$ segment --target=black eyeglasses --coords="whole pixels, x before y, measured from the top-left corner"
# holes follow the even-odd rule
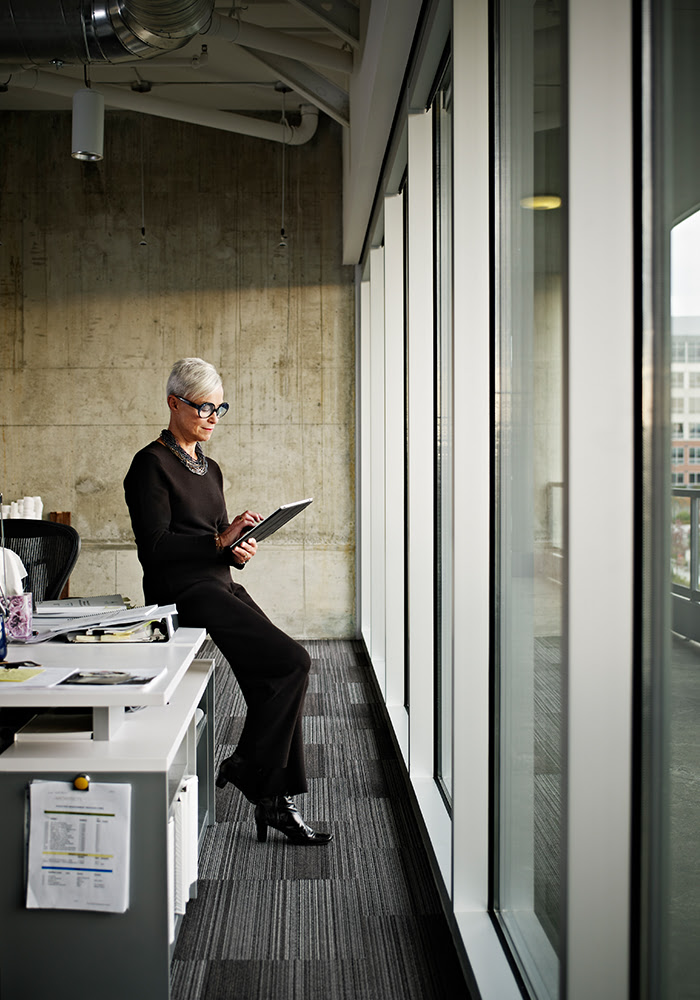
[[[183,397],[177,395],[174,397],[197,410],[198,415],[202,418],[206,418],[215,413],[217,418],[221,418],[229,409],[229,404],[225,401],[217,407],[211,402],[205,402],[201,404],[197,404],[190,401]]]

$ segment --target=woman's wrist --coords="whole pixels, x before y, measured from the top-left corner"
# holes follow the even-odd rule
[[[225,547],[220,534],[216,531],[214,538],[215,544],[217,551],[221,551]]]

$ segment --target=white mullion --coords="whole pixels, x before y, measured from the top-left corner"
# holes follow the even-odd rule
[[[370,344],[371,326],[370,303],[370,282],[366,280],[359,283],[359,296],[358,309],[359,321],[358,354],[359,377],[358,384],[358,468],[359,472],[358,497],[358,550],[357,569],[358,581],[357,592],[359,631],[368,651],[371,647],[371,535],[370,524],[371,496],[371,471],[370,452],[371,430],[370,381]]]
[[[566,1000],[616,1000],[628,996],[630,899],[630,807],[632,725],[634,438],[632,95],[631,38],[632,13],[630,0],[570,0],[569,11],[569,556],[568,814]]]
[[[408,429],[409,549],[408,557],[410,678],[409,683],[410,737],[410,769],[412,777],[432,778],[434,773],[434,537],[434,337],[432,111],[408,116],[408,297]]]
[[[404,406],[404,230],[403,194],[385,198],[384,210],[385,238],[384,275],[385,279],[385,351],[386,477],[386,702],[388,707],[403,706],[404,682]]]
[[[370,250],[370,299],[371,327],[369,351],[370,359],[370,372],[369,377],[371,416],[370,456],[371,496],[370,524],[371,540],[370,562],[371,580],[371,643],[369,648],[371,661],[383,695],[386,690],[385,661],[386,655],[385,558],[385,461],[386,457],[385,440],[385,393],[384,260],[384,248],[380,247]]]
[[[481,997],[485,1000],[519,1000],[521,993],[487,910],[489,894],[489,761],[490,599],[490,470],[491,442],[490,391],[490,189],[489,140],[490,42],[488,0],[467,0],[454,6],[453,31],[454,87],[454,228],[454,314],[454,492],[455,514],[454,541],[454,709],[453,902],[455,917]]]
[[[455,506],[454,657],[454,698],[459,722],[455,719],[454,804],[455,877],[455,909],[486,909],[488,894],[489,756],[490,476],[490,289],[489,258],[489,64],[488,1],[479,0],[454,7],[454,227],[464,238],[454,240],[454,396],[455,452],[454,475]]]

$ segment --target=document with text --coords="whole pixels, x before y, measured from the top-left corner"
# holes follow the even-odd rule
[[[34,780],[29,786],[30,810],[27,891],[27,908],[49,908],[124,913],[129,905],[130,830],[131,785],[126,783],[91,783],[87,791],[78,791],[68,782]]]

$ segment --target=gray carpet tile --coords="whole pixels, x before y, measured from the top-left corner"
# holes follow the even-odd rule
[[[560,637],[536,637],[534,651],[534,731],[533,735],[534,767],[533,806],[534,834],[534,904],[535,912],[555,951],[559,954],[562,898],[561,894],[562,874],[562,744],[563,669]]]
[[[257,843],[250,804],[231,786],[216,791],[216,825],[207,831],[201,853],[198,896],[187,905],[172,964],[172,1000],[395,1000],[469,1000],[457,958],[406,792],[402,771],[369,677],[369,671],[360,643],[326,640],[305,642],[313,661],[304,724],[309,792],[297,800],[304,817],[310,824],[334,831],[335,838],[326,848],[297,848],[270,829],[267,843]],[[217,763],[235,749],[245,707],[227,663],[210,643],[202,654],[216,658]]]

